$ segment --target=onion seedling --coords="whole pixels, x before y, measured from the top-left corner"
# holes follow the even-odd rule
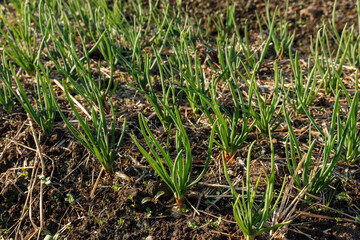
[[[3,107],[4,111],[9,114],[13,111],[14,105],[12,86],[12,74],[7,64],[5,55],[3,53],[2,60],[2,65],[0,65],[0,83],[2,83],[0,86],[0,103]]]
[[[255,123],[249,124],[250,115],[249,110],[246,106],[239,86],[237,82],[237,78],[235,73],[242,63],[238,53],[235,52],[236,40],[235,34],[228,45],[228,43],[223,44],[219,39],[218,42],[224,45],[224,50],[219,54],[221,67],[225,70],[217,78],[212,80],[208,88],[210,93],[210,98],[202,91],[200,91],[193,87],[194,92],[201,101],[201,107],[197,105],[195,98],[192,99],[192,103],[206,115],[212,125],[216,121],[215,130],[220,140],[214,140],[215,144],[222,149],[225,155],[225,159],[229,162],[233,158],[239,148],[241,148],[251,130]],[[228,87],[229,86],[234,105],[233,111],[226,109],[219,104],[218,95],[216,90],[217,84],[220,79],[225,79]],[[211,113],[210,108],[215,114],[215,119]],[[251,95],[249,98],[249,102],[251,102]]]
[[[59,105],[57,103],[57,107],[62,118],[71,132],[80,143],[97,158],[105,170],[109,171],[112,169],[114,161],[117,155],[124,136],[127,123],[126,119],[124,120],[120,137],[116,141],[116,127],[117,125],[115,112],[111,103],[111,112],[113,120],[112,121],[109,130],[103,103],[101,97],[97,94],[97,106],[99,110],[99,114],[92,107],[91,115],[93,126],[93,130],[91,127],[87,118],[83,120],[76,108],[71,98],[67,88],[65,87],[66,96],[75,115],[83,131],[81,131],[73,124],[72,124],[62,112]]]
[[[255,122],[257,127],[261,132],[262,136],[267,136],[269,132],[268,131],[269,126],[272,132],[280,125],[281,121],[277,121],[280,116],[281,112],[278,108],[282,98],[279,92],[279,78],[283,84],[282,74],[283,73],[279,72],[276,60],[274,66],[275,72],[275,82],[274,91],[271,98],[270,104],[268,106],[268,96],[266,93],[264,97],[262,97],[258,89],[255,77],[256,77],[254,72],[251,76],[251,81],[249,93],[250,98],[254,92],[256,99],[256,104],[259,109],[259,112],[254,109],[250,100],[249,103],[249,111]]]
[[[80,35],[88,40],[92,40],[96,41],[104,30],[103,28],[103,24],[106,23],[106,18],[105,20],[106,15],[104,11],[105,9],[97,1],[91,2],[88,0],[83,1],[68,1],[63,5],[68,12],[73,22],[73,25],[76,25],[80,31]]]
[[[343,136],[346,123],[346,119],[348,119],[350,125],[346,135],[345,136],[345,144],[344,142],[345,149],[345,153],[343,157],[348,164],[352,164],[360,159],[360,132],[357,126],[359,121],[359,117],[358,113],[359,109],[359,94],[358,83],[359,85],[358,76],[358,72],[356,72],[355,93],[351,101],[350,95],[341,81],[341,85],[345,93],[349,106],[349,110],[346,115],[342,111],[342,118],[338,115],[337,123],[338,129],[338,137],[339,137],[338,141],[340,141],[340,136]]]
[[[290,61],[292,69],[294,74],[295,82],[291,82],[291,87],[289,90],[294,99],[289,100],[290,104],[297,113],[304,113],[299,98],[301,98],[303,103],[307,109],[315,99],[318,93],[321,88],[325,78],[323,78],[321,82],[317,85],[317,78],[316,74],[317,68],[317,62],[316,60],[314,66],[310,69],[311,64],[310,57],[308,60],[308,69],[306,77],[306,83],[304,87],[304,75],[301,69],[300,63],[299,61],[298,52],[295,53],[295,58],[293,58],[290,47],[289,49]],[[327,74],[324,75],[327,76]]]
[[[351,65],[355,67],[360,67],[360,54],[359,56],[360,48],[360,37],[359,33],[360,27],[360,0],[357,0],[356,8],[358,20],[358,28],[356,31],[354,24],[349,27],[345,25],[341,31],[341,35],[338,30],[338,25],[335,20],[337,15],[337,0],[333,4],[333,10],[331,15],[331,19],[329,22],[330,33],[337,44],[339,49],[346,55],[346,58]],[[342,42],[342,41],[347,39],[349,41],[349,45],[348,49]]]
[[[281,198],[285,184],[285,178],[279,194],[274,203],[273,201],[275,196],[274,188],[275,176],[274,149],[271,137],[271,132],[269,127],[269,135],[271,147],[271,173],[268,177],[265,172],[266,181],[266,187],[261,200],[258,205],[255,204],[255,200],[259,183],[261,178],[260,175],[253,189],[250,185],[250,163],[251,153],[255,140],[250,146],[247,158],[246,179],[246,186],[243,185],[242,192],[238,194],[231,182],[227,169],[225,160],[223,157],[223,164],[225,176],[230,186],[234,201],[233,206],[233,213],[236,221],[242,232],[247,240],[252,240],[259,235],[290,223],[291,221],[282,222],[274,225],[266,226],[267,222],[272,216]]]
[[[276,7],[273,14],[275,14],[271,17],[270,18],[269,1],[266,2],[265,6],[266,16],[265,21],[266,25],[270,31],[272,25],[275,17],[279,18],[279,26],[277,27],[274,26],[274,31],[272,31],[271,38],[274,45],[275,52],[280,58],[284,50],[291,48],[293,42],[295,37],[295,30],[294,28],[293,33],[290,33],[289,28],[290,24],[289,23],[288,12],[289,14],[289,0],[286,1],[285,18],[285,22],[281,17],[280,9]],[[259,26],[261,29],[261,25],[259,22]]]
[[[70,53],[73,64],[71,68],[65,64],[63,65],[50,54],[48,56],[56,66],[58,70],[67,80],[77,93],[84,97],[88,103],[96,105],[98,100],[98,95],[103,102],[104,101],[111,97],[115,93],[118,83],[113,77],[116,57],[112,53],[111,48],[107,40],[104,40],[107,45],[107,49],[106,53],[109,58],[110,71],[108,80],[106,80],[101,71],[101,64],[98,65],[98,77],[95,77],[91,70],[90,55],[97,47],[104,37],[106,32],[104,32],[92,48],[88,51],[86,48],[86,44],[84,38],[80,37],[83,49],[84,55],[83,57],[79,57],[76,50],[75,43],[71,42],[69,46],[66,42],[55,41],[55,45],[60,51],[63,61],[66,61],[67,57],[62,53],[68,52]]]
[[[172,48],[174,52],[175,58],[174,63],[177,64],[180,75],[180,86],[187,86],[183,89],[186,97],[194,114],[197,115],[201,112],[201,101],[198,93],[206,95],[209,90],[208,88],[203,69],[202,64],[198,55],[196,48],[193,43],[188,41],[189,35],[193,34],[193,33],[190,27],[187,31],[182,31],[180,37],[180,44],[173,43]],[[194,52],[194,58],[192,55]]]
[[[206,172],[209,165],[211,154],[215,129],[214,126],[211,132],[207,157],[203,170],[195,180],[191,181],[192,171],[192,163],[193,159],[191,151],[191,147],[189,139],[184,127],[177,108],[175,108],[175,114],[169,111],[176,126],[176,134],[175,138],[176,144],[176,156],[174,160],[172,160],[172,155],[169,149],[169,134],[166,146],[166,151],[161,145],[149,128],[148,123],[143,115],[139,114],[140,131],[144,137],[145,141],[153,156],[152,157],[139,142],[139,141],[134,134],[130,135],[142,154],[156,172],[172,191],[174,195],[177,205],[177,209],[182,210],[184,207],[184,199],[187,192],[191,187],[201,180]]]
[[[216,85],[220,78],[219,78],[210,85],[211,101],[208,97],[198,93],[203,102],[202,110],[209,120],[218,136],[219,140],[214,140],[216,145],[223,150],[227,162],[233,158],[237,150],[242,147],[242,146],[255,123],[249,124],[249,117],[250,119],[249,109],[245,107],[245,104],[239,87],[235,81],[229,81],[228,84],[233,98],[234,106],[233,112],[231,113],[219,104],[216,91]],[[208,106],[215,114],[216,118],[214,118],[208,109]],[[241,124],[241,127],[238,125]]]
[[[289,131],[289,135],[285,145],[287,163],[290,174],[295,176],[294,183],[297,188],[302,189],[308,185],[307,193],[314,195],[316,195],[328,187],[335,177],[333,173],[341,155],[351,121],[350,119],[347,120],[345,125],[341,129],[341,134],[337,137],[335,133],[335,124],[338,119],[339,109],[339,98],[340,94],[338,93],[336,97],[329,133],[327,134],[321,129],[309,115],[310,120],[325,140],[325,145],[321,156],[322,160],[318,162],[313,162],[313,152],[315,144],[315,140],[311,141],[311,133],[309,133],[309,147],[307,153],[303,154],[300,149],[299,144],[291,125],[291,120],[289,115],[284,107],[285,118],[288,124]],[[304,161],[302,165],[302,171],[295,173],[300,161]],[[288,145],[290,146],[290,152],[289,154]],[[308,114],[308,110],[304,109],[307,114]],[[335,145],[337,139],[338,141],[337,145]],[[290,138],[290,144],[288,143]]]
[[[6,24],[7,27],[6,32],[0,27],[0,34],[6,41],[0,44],[3,48],[5,53],[18,65],[23,69],[26,73],[31,75],[35,73],[35,63],[37,55],[36,50],[36,35],[35,31],[32,27],[32,21],[36,21],[35,20],[31,11],[30,4],[27,2],[22,5],[21,14],[21,20],[16,20],[14,24],[10,24],[9,19],[5,16],[2,15],[1,18]],[[38,22],[33,22],[36,26]]]
[[[19,91],[12,91],[22,106],[34,121],[42,130],[48,136],[52,131],[54,121],[56,113],[56,109],[55,98],[52,93],[53,90],[50,81],[49,74],[48,70],[45,70],[39,60],[38,65],[39,66],[35,66],[36,76],[35,75],[36,81],[35,96],[34,100],[35,102],[35,106],[32,105],[31,100],[26,93],[16,74],[15,67],[11,64],[7,64],[5,60],[5,67],[10,68],[15,81]],[[12,83],[8,82],[8,88],[11,88],[11,84]]]
[[[176,93],[175,85],[171,79],[175,78],[173,69],[171,63],[169,68],[165,66],[164,62],[161,58],[159,53],[154,49],[156,57],[156,65],[158,69],[160,76],[162,94],[159,97],[153,86],[153,82],[156,81],[153,76],[150,75],[150,60],[145,52],[145,64],[144,77],[147,81],[148,89],[144,90],[135,86],[130,83],[128,83],[140,92],[140,93],[144,94],[147,99],[151,104],[157,116],[163,125],[164,129],[168,129],[173,122],[172,118],[168,110],[172,111],[174,114],[174,106],[179,107],[181,102],[182,96],[182,91]],[[167,108],[161,106],[160,102],[167,106]]]
[[[342,34],[341,37],[338,49],[335,56],[333,51],[331,50],[327,27],[323,25],[323,29],[319,30],[317,35],[314,50],[313,44],[311,44],[311,49],[314,60],[315,59],[318,70],[322,79],[324,79],[324,86],[326,94],[330,94],[334,92],[338,84],[338,80],[337,75],[341,76],[343,66],[345,62],[346,58],[346,54],[349,48],[350,43],[350,39],[345,40],[345,33]],[[341,50],[345,51],[341,55]]]

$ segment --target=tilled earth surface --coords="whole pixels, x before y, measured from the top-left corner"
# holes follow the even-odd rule
[[[164,186],[146,161],[142,157],[130,137],[126,135],[120,150],[120,156],[115,163],[113,172],[103,174],[93,199],[89,196],[102,166],[75,139],[64,127],[61,117],[57,115],[54,132],[49,136],[42,135],[39,139],[40,148],[46,167],[43,175],[50,176],[51,182],[44,187],[43,197],[44,217],[44,229],[39,238],[44,239],[46,234],[59,234],[59,239],[238,239],[244,239],[232,214],[230,193],[221,169],[221,161],[213,161],[208,172],[200,183],[189,192],[186,205],[189,211],[182,213],[173,210],[174,199],[168,189]],[[18,104],[14,113],[10,115],[2,115],[0,121],[0,225],[0,238],[10,239],[16,233],[19,239],[35,239],[38,234],[36,226],[40,226],[39,217],[40,200],[39,195],[40,183],[33,178],[40,171],[36,164],[40,161],[36,154],[37,148],[27,115]],[[299,204],[297,208],[297,216],[290,225],[283,229],[280,235],[284,239],[360,239],[360,227],[345,215],[355,216],[350,206],[360,206],[360,174],[358,166],[350,167],[341,163],[337,169],[338,176],[346,176],[349,180],[345,182],[337,179],[332,185],[333,193],[319,200],[318,205]],[[292,29],[296,25],[296,33],[294,48],[303,57],[307,57],[310,52],[310,38],[315,36],[323,21],[327,22],[331,17],[333,2],[325,1],[291,1],[289,8],[289,17]],[[123,80],[120,89],[113,98],[116,111],[127,118],[130,124],[126,130],[142,137],[137,129],[138,113],[142,112],[145,116],[152,116],[151,105]],[[192,146],[195,161],[194,176],[201,171],[200,163],[206,158],[207,144],[206,140],[210,132],[210,124],[198,124],[202,121],[195,116],[185,107],[181,111]],[[261,139],[254,128],[247,142],[258,140],[253,150],[251,168],[252,184],[264,171],[269,173],[270,159],[270,146],[267,139]],[[203,21],[205,27],[208,17],[214,18],[223,16],[226,12],[226,1],[215,1],[182,0],[182,6],[188,9],[192,15]],[[236,1],[237,10],[236,17],[241,24],[248,18],[250,38],[257,39],[259,31],[255,14],[256,10],[260,17],[265,16],[265,1]],[[280,188],[285,175],[289,174],[287,170],[283,143],[287,135],[286,125],[281,125],[274,135],[276,154],[276,188]],[[340,30],[344,25],[357,24],[356,6],[353,1],[340,1],[336,5],[336,20]],[[318,118],[328,122],[334,100],[333,98],[320,93],[310,110]],[[244,147],[236,156],[234,163],[229,170],[232,177],[245,176],[245,164],[248,147]],[[278,56],[268,56],[259,74],[263,86],[267,85],[267,78],[272,72],[273,61]],[[153,116],[148,124],[161,140],[166,141],[166,132],[162,130],[160,121]],[[292,120],[295,128],[300,132],[309,124],[305,117],[298,116]],[[65,94],[59,89],[54,88],[60,99],[61,106],[66,108]],[[282,10],[286,8],[284,1],[271,1],[270,6],[272,10],[278,4]],[[284,57],[279,63],[285,74],[289,63]],[[219,153],[215,148],[212,154],[214,159],[218,159]],[[223,102],[225,106],[230,94],[225,92]],[[209,35],[216,35],[216,30],[212,25]],[[159,191],[166,192],[158,199],[154,198]],[[300,141],[306,143],[308,139],[305,135]],[[257,239],[268,239],[266,234]],[[322,207],[327,204],[329,199],[329,208]],[[264,189],[263,182],[259,189]]]

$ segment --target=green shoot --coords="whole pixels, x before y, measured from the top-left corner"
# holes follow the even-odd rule
[[[48,70],[45,70],[41,63],[38,61],[39,66],[35,66],[36,76],[35,75],[36,81],[35,96],[35,106],[32,107],[31,100],[26,93],[16,74],[15,67],[11,64],[7,64],[5,60],[5,67],[11,69],[12,75],[14,78],[19,91],[15,92],[13,89],[14,94],[22,106],[34,121],[42,130],[46,135],[51,134],[56,113],[55,99],[51,92],[53,91],[52,86],[50,82],[49,74]],[[11,88],[11,83],[8,82],[8,87]]]
[[[310,145],[306,154],[302,154],[299,144],[291,125],[291,119],[284,107],[284,112],[289,129],[290,149],[290,155],[289,153],[288,146],[289,140],[286,141],[286,155],[288,167],[291,175],[295,174],[295,178],[294,182],[296,187],[300,189],[304,188],[305,186],[309,186],[307,190],[308,194],[317,195],[329,186],[329,184],[333,181],[334,177],[333,173],[341,155],[345,140],[350,124],[350,120],[348,120],[342,129],[342,133],[338,138],[335,134],[335,124],[338,119],[339,109],[339,98],[340,94],[337,93],[329,134],[325,134],[315,122],[312,118],[310,119],[316,128],[322,135],[325,140],[325,145],[322,154],[322,162],[313,162],[313,158],[312,154],[315,146],[315,141],[309,141]],[[302,171],[297,173],[293,173],[301,161],[304,161],[302,165]],[[337,139],[339,139],[337,146],[335,144]],[[304,112],[308,113],[306,108]]]
[[[291,49],[289,49],[290,61],[292,69],[294,74],[295,82],[291,82],[291,94],[294,98],[293,100],[289,100],[290,104],[297,113],[304,113],[302,106],[300,102],[300,98],[304,105],[307,109],[312,103],[315,99],[324,81],[324,79],[317,85],[317,78],[316,74],[317,68],[317,62],[316,60],[314,66],[310,69],[311,64],[310,57],[308,60],[308,69],[306,77],[307,80],[304,86],[304,76],[300,64],[297,51],[294,59],[291,52]]]
[[[236,154],[237,150],[241,148],[255,123],[249,124],[249,120],[250,116],[249,111],[246,107],[239,87],[235,81],[230,81],[228,82],[234,103],[234,109],[232,114],[219,104],[216,90],[216,86],[219,79],[214,81],[210,88],[211,98],[210,100],[205,96],[199,93],[198,93],[203,102],[202,110],[213,126],[218,136],[219,140],[214,140],[215,144],[224,151],[226,161],[230,161],[234,156]],[[214,118],[208,109],[208,105],[215,114],[216,118]],[[238,125],[241,124],[241,127]]]
[[[172,154],[169,149],[169,140],[167,142],[165,151],[154,134],[151,131],[146,120],[142,114],[139,115],[140,130],[153,156],[150,155],[141,145],[134,134],[130,135],[142,154],[156,172],[172,191],[179,209],[183,209],[184,198],[188,190],[194,185],[202,179],[208,168],[210,160],[214,135],[214,128],[212,129],[209,143],[209,147],[207,157],[204,168],[200,174],[195,180],[191,181],[192,169],[192,159],[191,146],[177,108],[175,108],[175,115],[169,110],[177,129],[175,138],[176,144],[176,156],[174,160],[172,160]]]
[[[162,123],[165,129],[169,128],[173,121],[168,109],[174,113],[174,108],[170,106],[174,106],[179,107],[182,97],[182,91],[176,94],[176,90],[174,84],[170,79],[170,78],[174,79],[174,71],[171,64],[170,64],[169,68],[166,67],[158,52],[154,49],[156,57],[156,65],[159,71],[160,75],[161,87],[162,91],[162,95],[158,96],[153,86],[153,82],[158,81],[152,76],[150,76],[150,60],[145,53],[144,77],[147,81],[147,85],[149,86],[147,92],[135,86],[132,86],[144,95],[153,107],[155,112]],[[164,103],[168,108],[161,107],[160,102]]]
[[[275,80],[274,91],[271,97],[271,100],[269,104],[267,103],[269,99],[267,94],[262,97],[257,86],[255,72],[251,76],[251,82],[249,94],[250,99],[254,92],[256,99],[256,104],[259,109],[260,110],[256,111],[251,104],[251,101],[249,101],[249,109],[250,113],[254,120],[257,127],[261,132],[262,136],[267,136],[268,132],[268,128],[270,127],[272,133],[280,124],[282,122],[277,120],[280,116],[281,112],[278,108],[280,103],[281,97],[279,93],[279,78],[283,82],[282,76],[282,72],[279,72],[277,63],[275,60],[274,66],[275,76]]]
[[[339,138],[338,141],[340,141],[340,136],[345,135],[344,145],[345,149],[344,159],[348,164],[352,164],[357,161],[360,157],[360,134],[357,125],[359,118],[358,112],[359,110],[359,98],[358,83],[359,85],[358,76],[358,72],[356,73],[355,93],[351,101],[349,94],[343,84],[342,85],[344,91],[349,105],[349,110],[346,116],[343,112],[342,119],[339,113],[338,118],[338,134]],[[346,135],[344,131],[346,120],[347,118],[350,124]]]
[[[275,197],[274,189],[275,173],[274,152],[274,148],[272,143],[270,127],[269,129],[269,133],[271,148],[271,172],[269,177],[265,173],[266,179],[266,188],[260,203],[256,206],[255,201],[258,187],[261,177],[260,175],[253,189],[250,185],[250,161],[252,148],[255,142],[253,142],[250,146],[247,159],[246,178],[246,186],[243,185],[242,191],[239,195],[235,189],[228,174],[225,160],[223,160],[223,164],[225,176],[230,186],[234,201],[233,206],[233,210],[234,216],[239,227],[247,240],[252,240],[259,235],[290,223],[290,221],[280,223],[270,226],[266,226],[267,222],[272,216],[281,198],[285,184],[285,180],[279,194],[274,203],[274,195]]]
[[[322,79],[324,79],[324,86],[326,94],[330,94],[334,92],[337,87],[338,83],[338,79],[337,75],[341,76],[343,66],[345,62],[346,58],[346,53],[348,50],[350,42],[350,39],[346,40],[345,37],[345,30],[341,36],[340,43],[337,51],[335,57],[331,49],[326,26],[324,26],[323,29],[319,30],[316,38],[315,47],[311,47],[312,54],[315,60],[318,67],[318,71]],[[345,50],[341,56],[341,49]]]
[[[75,115],[83,131],[81,131],[73,124],[72,124],[62,112],[59,105],[57,103],[57,107],[62,118],[71,132],[81,144],[97,158],[106,171],[110,171],[112,168],[122,142],[124,136],[127,123],[126,119],[124,120],[120,137],[119,136],[117,141],[116,127],[117,125],[115,112],[111,103],[111,112],[113,120],[112,121],[109,130],[103,104],[103,101],[99,95],[97,95],[97,106],[99,110],[99,114],[92,107],[91,118],[92,116],[93,130],[88,119],[83,120],[76,108],[71,98],[67,88],[65,88],[66,96]]]
[[[191,30],[188,32],[182,32],[180,38],[180,45],[173,44],[173,50],[175,54],[177,62],[176,63],[179,67],[181,86],[184,82],[187,88],[183,90],[189,102],[193,112],[196,115],[200,114],[201,109],[198,107],[201,106],[201,102],[200,98],[197,93],[206,94],[208,90],[202,66],[195,47],[192,42],[189,47],[186,35],[191,34]],[[192,59],[191,50],[195,53],[194,59]]]
[[[0,83],[2,83],[0,86],[0,103],[3,107],[4,111],[9,114],[12,113],[14,106],[13,94],[12,89],[12,74],[9,68],[8,67],[5,55],[3,55],[2,58],[2,65],[0,65]]]
[[[341,32],[341,36],[337,29],[337,25],[335,20],[336,14],[337,1],[335,1],[333,5],[332,17],[329,25],[331,31],[330,33],[343,53],[350,64],[355,67],[360,67],[360,36],[358,31],[356,35],[355,25],[348,27],[345,25]],[[358,30],[360,29],[360,1],[358,0],[357,1],[356,7],[358,19]],[[348,39],[349,43],[349,47],[347,49],[346,45],[342,44],[342,41]]]
[[[292,34],[289,31],[289,25],[290,25],[288,17],[289,7],[289,0],[286,1],[285,18],[285,23],[284,21],[281,17],[280,9],[279,8],[275,8],[274,14],[272,18],[270,15],[269,5],[269,1],[267,1],[265,6],[266,10],[266,16],[265,21],[268,28],[270,31],[274,17],[279,18],[279,26],[274,26],[275,29],[270,36],[274,45],[275,52],[280,58],[285,48],[285,50],[291,48],[293,42],[295,37],[295,28]]]
[[[32,15],[31,9],[28,3],[24,3],[26,4],[21,4],[23,9],[20,10],[23,12],[21,20],[17,20],[14,24],[10,24],[8,17],[2,15],[1,18],[5,23],[7,27],[6,32],[0,28],[0,33],[5,40],[6,41],[1,43],[5,53],[18,65],[29,74],[31,75],[35,73],[35,61],[37,56],[36,49],[36,34],[33,29],[31,25],[33,20]]]
[[[48,56],[55,65],[60,73],[67,79],[67,83],[72,86],[77,93],[84,97],[85,100],[90,104],[97,104],[98,96],[104,101],[111,97],[115,93],[118,82],[113,79],[116,57],[113,54],[110,46],[106,40],[104,40],[107,46],[106,54],[109,59],[108,63],[110,67],[109,79],[107,80],[103,75],[101,69],[101,64],[98,65],[98,77],[95,77],[92,72],[90,58],[91,53],[96,49],[104,37],[105,31],[90,50],[87,50],[85,41],[82,36],[80,39],[82,44],[84,56],[80,58],[77,53],[76,46],[74,42],[67,43],[66,41],[53,41],[58,50],[62,61],[56,60],[50,53]],[[62,66],[61,62],[68,62]],[[71,56],[68,56],[67,52],[69,52]]]

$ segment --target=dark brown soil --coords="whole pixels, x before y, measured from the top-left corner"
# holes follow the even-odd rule
[[[234,219],[231,204],[234,200],[228,196],[227,182],[218,161],[219,151],[214,148],[213,157],[210,168],[201,183],[191,189],[186,202],[187,212],[180,213],[172,208],[175,202],[171,193],[142,156],[128,134],[126,134],[112,173],[104,173],[97,188],[95,197],[91,200],[90,193],[101,168],[100,164],[66,129],[61,118],[57,116],[53,133],[49,136],[40,135],[40,148],[45,164],[44,175],[50,177],[51,183],[44,185],[43,198],[44,217],[43,229],[38,239],[44,239],[47,234],[52,235],[59,234],[59,239],[199,239],[244,239]],[[39,209],[40,203],[40,180],[35,178],[43,170],[34,163],[40,161],[36,153],[36,146],[27,115],[18,103],[14,114],[6,115],[1,112],[0,125],[0,239],[35,239],[38,235],[37,228],[41,226]],[[350,167],[344,164],[337,168],[338,177],[332,184],[332,188],[322,196],[317,204],[300,203],[297,208],[298,213],[305,212],[309,214],[305,215],[299,214],[285,230],[281,239],[360,239],[360,227],[350,216],[355,217],[360,215],[360,175],[358,165]],[[331,17],[333,2],[324,0],[320,1],[301,0],[291,1],[289,17],[293,28],[296,20],[296,35],[294,47],[305,58],[310,52],[310,37],[315,36],[323,21],[327,22]],[[138,113],[142,112],[145,116],[150,116],[153,112],[150,104],[138,93],[129,86],[122,77],[119,90],[112,99],[118,115],[126,116],[129,124],[126,132],[142,137],[137,129]],[[180,109],[192,146],[195,163],[194,176],[201,171],[200,165],[206,157],[207,139],[210,134],[210,124],[198,124],[198,119],[187,107]],[[251,167],[252,185],[260,176],[270,172],[270,145],[268,139],[262,139],[255,128],[248,138],[248,142],[258,140],[253,149]],[[182,0],[182,6],[188,8],[191,14],[203,20],[205,27],[208,16],[215,18],[226,12],[226,1],[205,0]],[[261,16],[265,15],[265,2],[258,0],[253,1],[236,1],[237,10],[236,17],[241,24],[248,18],[250,33],[255,39],[258,34],[255,11]],[[287,133],[287,126],[280,125],[273,135],[276,152],[276,193],[280,189],[285,175],[289,174],[286,165],[284,143]],[[357,24],[356,7],[353,0],[339,0],[337,6],[337,19],[339,30],[346,24]],[[334,99],[320,92],[310,110],[317,120],[328,123]],[[248,145],[236,154],[234,165],[229,167],[229,173],[233,179],[240,175],[244,180]],[[273,69],[273,59],[269,58],[264,63],[259,75],[262,85],[269,85],[267,78]],[[166,134],[157,118],[153,117],[148,123],[152,130],[160,139],[166,141]],[[300,132],[309,124],[307,118],[299,115],[293,118],[293,127]],[[63,108],[67,108],[64,93],[59,89],[55,89]],[[277,5],[284,9],[286,1],[271,1],[271,10]],[[285,75],[289,62],[284,59],[278,62]],[[160,191],[166,191],[157,201],[153,197]],[[208,35],[216,35],[216,28],[212,26]],[[264,234],[256,239],[269,239],[269,234]],[[306,143],[309,137],[305,135],[299,140]],[[264,190],[265,182],[261,181],[259,191]],[[230,93],[224,93],[225,106]],[[34,184],[31,194],[27,194],[31,184]],[[40,132],[35,125],[36,138]],[[150,197],[151,201],[141,202]]]

